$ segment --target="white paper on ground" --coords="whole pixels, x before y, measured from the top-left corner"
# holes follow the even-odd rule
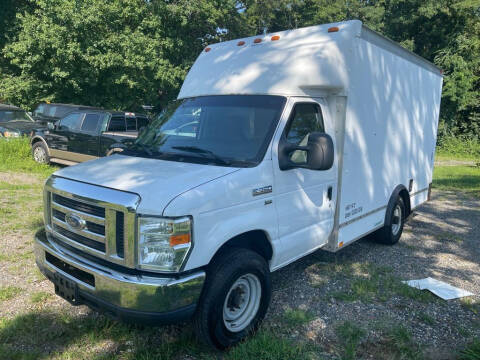
[[[439,297],[445,300],[448,300],[465,297],[475,295],[467,291],[460,289],[446,283],[429,277],[424,279],[417,280],[403,281],[406,284],[412,287],[422,290],[426,289],[430,291]]]

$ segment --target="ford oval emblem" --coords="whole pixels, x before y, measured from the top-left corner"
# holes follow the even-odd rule
[[[86,221],[77,215],[72,213],[67,213],[65,216],[65,222],[73,229],[79,231],[79,230],[83,230],[86,226]]]

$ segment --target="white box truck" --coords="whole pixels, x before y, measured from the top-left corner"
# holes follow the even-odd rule
[[[395,244],[401,236],[404,222],[414,209],[428,199],[431,185],[442,84],[442,72],[432,64],[367,28],[358,20],[286,31],[214,44],[203,49],[187,76],[178,97],[139,137],[133,146],[119,154],[59,170],[48,179],[45,188],[45,229],[37,232],[35,244],[36,260],[40,269],[54,284],[57,293],[74,304],[85,304],[105,311],[121,319],[159,323],[192,318],[199,337],[212,346],[223,349],[234,345],[258,327],[267,310],[271,294],[270,273],[319,249],[336,251],[373,231],[382,243]]]

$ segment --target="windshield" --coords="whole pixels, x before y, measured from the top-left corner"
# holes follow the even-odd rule
[[[262,159],[268,146],[279,119],[286,99],[280,96],[248,95],[223,95],[192,98],[176,101],[164,110],[140,135],[133,146],[122,154],[130,155],[161,158],[169,160],[191,162],[210,163],[218,165],[247,167],[257,165]]]
[[[69,106],[56,105],[52,104],[39,104],[35,111],[33,112],[34,116],[42,116],[59,118],[76,109]]]
[[[36,116],[42,116],[46,110],[46,104],[42,104],[44,103],[40,104],[39,104],[35,110],[33,111],[33,115]]]
[[[10,111],[0,110],[0,122],[4,123],[7,122],[20,121],[24,121],[33,122],[33,121],[28,114],[24,111],[20,110],[16,110]]]

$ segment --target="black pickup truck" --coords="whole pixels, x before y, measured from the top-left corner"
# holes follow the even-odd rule
[[[133,113],[88,109],[71,112],[54,124],[48,123],[48,129],[36,131],[31,138],[32,152],[34,160],[40,163],[47,163],[54,162],[66,165],[70,165],[108,155],[125,147],[134,142],[140,130],[148,125],[150,119],[145,115]]]

